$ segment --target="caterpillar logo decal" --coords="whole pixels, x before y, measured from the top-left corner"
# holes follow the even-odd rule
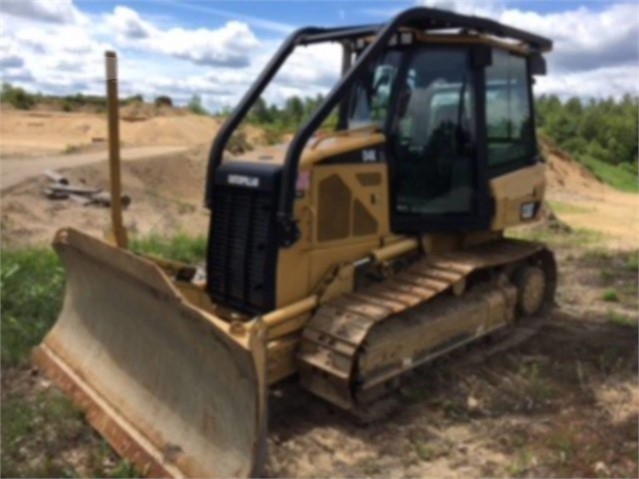
[[[259,187],[260,182],[258,177],[252,177],[243,175],[235,174],[229,174],[227,178],[227,183],[231,185],[242,186],[248,187],[255,188]]]

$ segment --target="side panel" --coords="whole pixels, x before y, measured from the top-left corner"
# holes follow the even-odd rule
[[[539,163],[495,178],[490,181],[490,187],[495,205],[495,213],[491,226],[492,231],[498,231],[513,226],[533,222],[539,218],[546,185],[545,176],[545,164]]]

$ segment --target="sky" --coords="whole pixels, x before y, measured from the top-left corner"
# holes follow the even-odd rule
[[[235,105],[289,32],[301,26],[333,26],[383,23],[402,10],[418,4],[486,17],[551,38],[554,42],[554,51],[547,55],[549,74],[536,80],[535,94],[556,94],[565,99],[574,95],[584,98],[618,97],[627,93],[639,95],[639,2],[626,2],[527,0],[464,0],[326,1],[100,0],[0,0],[0,68],[3,80],[31,91],[52,94],[104,94],[104,50],[116,50],[119,58],[119,83],[122,96],[141,94],[149,101],[160,95],[168,95],[178,104],[184,104],[195,94],[200,95],[205,106],[210,112]],[[341,58],[340,47],[333,43],[297,49],[265,93],[267,102],[280,103],[292,95],[309,96],[327,92],[338,78]]]

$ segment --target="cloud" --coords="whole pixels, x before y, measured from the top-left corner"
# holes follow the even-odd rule
[[[24,60],[20,57],[16,55],[6,55],[0,54],[0,68],[4,69],[11,68],[21,68],[24,64]]]
[[[639,37],[639,18],[636,4],[619,4],[608,6],[600,12],[583,7],[573,10],[557,13],[542,14],[517,10],[504,10],[499,18],[500,21],[549,37],[554,41],[553,51],[548,55],[551,71],[558,74],[616,66],[637,64],[639,57],[637,41]]]
[[[31,72],[25,68],[4,68],[3,66],[2,79],[3,82],[18,83],[27,83],[35,80]]]
[[[137,12],[127,7],[116,6],[112,15],[107,15],[107,24],[111,26],[119,35],[126,39],[139,39],[148,37],[157,30],[150,23],[143,21]]]
[[[0,49],[0,66],[4,80],[18,83],[29,90],[57,94],[104,94],[104,50],[118,50],[121,95],[143,94],[148,101],[161,94],[170,96],[179,104],[185,104],[194,93],[201,95],[204,105],[211,111],[237,104],[288,33],[295,26],[249,16],[242,16],[201,3],[186,3],[158,0],[157,4],[174,6],[169,14],[145,15],[133,8],[118,6],[106,12],[90,14],[81,10],[69,0],[15,1],[0,0],[0,17],[3,27]],[[561,96],[606,97],[638,92],[639,63],[637,50],[638,24],[636,6],[622,3],[579,8],[567,3],[568,10],[562,12],[538,13],[527,11],[523,3],[485,2],[469,2],[458,0],[426,0],[424,4],[490,17],[552,38],[556,48],[549,56],[549,76],[538,78],[535,93],[553,93]],[[314,96],[328,91],[339,78],[341,51],[336,43],[298,48],[263,94],[267,101],[281,103],[289,96]],[[185,10],[234,19],[216,27],[195,28],[179,23]],[[402,7],[387,4],[368,9],[370,14],[384,12],[383,21]],[[252,28],[280,33],[277,39],[257,37]],[[37,16],[28,12],[39,8]],[[334,13],[339,16],[339,6],[335,6]]]
[[[179,8],[220,16],[243,22],[254,27],[282,34],[288,34],[295,30],[297,27],[291,24],[269,20],[249,15],[242,14],[212,7],[208,5],[190,3],[186,1],[181,1],[165,0],[165,2]]]
[[[589,71],[574,72],[561,75],[551,75],[538,78],[534,88],[536,94],[554,94],[563,99],[575,96],[595,98],[608,97],[620,98],[625,94],[639,95],[639,65],[632,66],[620,66],[601,68]]]
[[[106,16],[106,23],[111,26],[116,33],[120,45],[150,52],[168,55],[187,60],[200,65],[236,67],[244,67],[249,64],[251,52],[259,46],[259,42],[247,25],[236,21],[230,21],[220,28],[214,30],[205,28],[187,29],[179,27],[162,29],[142,19],[136,11],[127,7],[116,6],[112,14]]]
[[[47,22],[64,24],[77,23],[83,21],[83,16],[74,6],[72,0],[3,0],[1,8],[2,13],[35,21]]]
[[[494,18],[502,12],[504,8],[503,2],[499,0],[483,0],[479,1],[459,0],[422,0],[417,2],[418,4],[426,7],[452,11],[459,13]]]

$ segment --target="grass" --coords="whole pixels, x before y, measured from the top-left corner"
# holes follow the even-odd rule
[[[68,144],[63,151],[64,154],[73,154],[78,152],[81,150],[81,146],[80,145],[76,145]]]
[[[622,166],[616,166],[590,157],[584,156],[580,158],[580,162],[586,166],[597,178],[615,188],[622,191],[631,192],[639,192],[639,187],[637,175],[628,169],[626,169]]]
[[[595,208],[588,208],[583,206],[557,201],[550,200],[546,202],[550,205],[553,212],[557,214],[584,214],[593,212]]]
[[[86,426],[82,412],[63,396],[52,390],[43,390],[30,396],[14,395],[3,401],[0,410],[2,425],[1,443],[2,447],[1,464],[3,477],[72,477],[81,476],[104,477],[138,477],[132,466],[126,461],[119,459],[108,445]],[[88,444],[95,446],[88,450],[84,446]],[[78,451],[78,447],[83,447],[82,453]]]
[[[600,232],[584,228],[577,228],[569,232],[554,231],[540,228],[512,228],[505,233],[507,237],[543,242],[553,246],[571,246],[594,247],[598,246],[606,237]]]
[[[37,249],[3,250],[0,271],[0,306],[2,311],[1,320],[1,357],[2,368],[15,366],[26,361],[30,350],[39,343],[44,335],[52,325],[61,307],[64,284],[63,270],[59,261],[52,250],[43,248]]]
[[[603,301],[610,302],[618,302],[619,298],[615,290],[611,289],[608,289],[603,292],[602,297]]]
[[[612,311],[608,311],[608,322],[615,325],[619,326],[628,327],[632,327],[637,326],[637,321],[630,318],[620,313],[610,310]]]
[[[207,240],[204,236],[192,237],[183,233],[179,233],[170,238],[163,237],[158,235],[151,235],[143,238],[135,239],[131,242],[131,249],[136,252],[157,256],[161,258],[192,264],[196,264],[203,261],[206,255]]]
[[[529,450],[524,448],[518,451],[515,461],[506,468],[507,472],[514,477],[519,477],[525,474],[530,467],[533,462],[533,457]]]

